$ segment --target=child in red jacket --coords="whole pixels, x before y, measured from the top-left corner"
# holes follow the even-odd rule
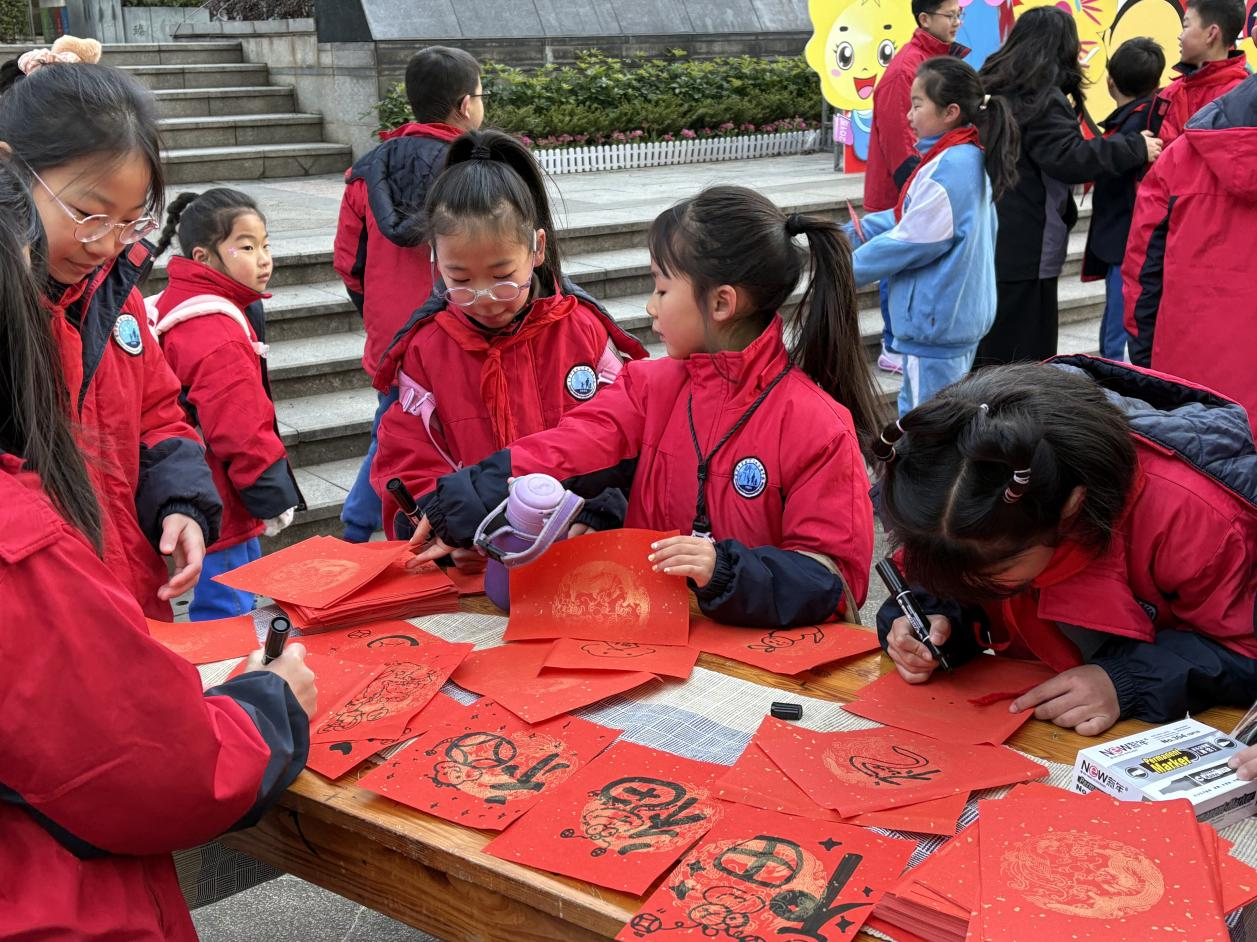
[[[213,576],[242,566],[260,557],[259,535],[275,536],[288,525],[303,502],[276,427],[274,406],[269,396],[265,363],[263,293],[273,271],[265,219],[250,196],[237,190],[215,187],[202,194],[182,193],[169,206],[167,223],[154,253],[160,256],[177,233],[182,254],[170,259],[166,290],[146,300],[152,329],[183,388],[182,400],[190,422],[199,428],[206,444],[207,458],[224,507],[220,539],[209,548],[189,611],[192,620],[207,620],[243,614],[254,608],[254,595],[212,581]]]
[[[1245,53],[1234,48],[1244,25],[1245,7],[1243,0],[1187,0],[1179,39],[1181,60],[1174,70],[1180,74],[1154,99],[1149,128],[1167,147],[1182,134],[1189,120],[1206,105],[1231,90],[1248,76]]]
[[[885,461],[878,508],[892,540],[901,548],[904,569],[932,623],[931,638],[956,665],[988,648],[1009,656],[1040,659],[1060,673],[1012,702],[1012,712],[1033,709],[1037,717],[1086,735],[1098,735],[1123,718],[1163,723],[1217,704],[1248,705],[1257,689],[1257,637],[1254,632],[1257,573],[1257,460],[1244,409],[1214,393],[1167,376],[1096,358],[1073,356],[1040,363],[984,369],[944,390],[883,431],[880,457]],[[937,666],[890,599],[877,619],[884,645],[905,681],[924,683]]]
[[[415,120],[380,135],[381,144],[360,158],[348,171],[334,247],[334,266],[363,319],[366,339],[362,365],[374,378],[383,355],[412,313],[430,297],[432,274],[423,207],[431,185],[444,166],[450,143],[466,131],[478,129],[484,119],[484,95],[478,62],[463,49],[432,45],[413,55],[404,75],[406,96]],[[364,542],[388,519],[369,481],[380,421],[397,396],[396,389],[385,389],[379,393],[370,446],[342,510],[345,540]]]
[[[469,132],[452,145],[447,168],[431,188],[426,209],[434,267],[441,277],[431,303],[420,309],[386,354],[375,382],[377,390],[398,386],[401,399],[388,410],[380,424],[378,449],[372,468],[372,483],[384,502],[386,533],[409,536],[412,529],[385,488],[390,478],[399,477],[422,503],[442,475],[480,460],[526,435],[552,427],[575,406],[600,398],[622,369],[622,356],[643,357],[646,351],[588,296],[563,280],[555,231],[541,170],[524,144],[502,132]],[[577,526],[603,529],[619,525],[623,515],[623,495],[612,489],[588,506]],[[477,555],[458,553],[455,560],[480,561]]]
[[[631,487],[626,525],[688,534],[658,541],[650,558],[655,568],[689,581],[705,614],[725,623],[774,628],[820,623],[839,611],[853,618],[867,588],[873,542],[872,513],[859,435],[872,429],[877,411],[871,376],[862,356],[850,246],[835,223],[817,217],[783,214],[770,200],[746,188],[721,186],[684,201],[656,218],[649,235],[655,289],[647,308],[669,356],[630,364],[609,389],[563,418],[554,429],[523,438],[473,467],[443,478],[424,508],[428,520],[415,535],[415,546],[434,532],[438,543],[416,557],[421,561],[470,544],[479,522],[504,498],[509,477],[542,471],[563,478],[579,494],[611,482]],[[805,271],[810,256],[812,274],[786,347],[787,325],[779,313]],[[798,236],[806,236],[810,254],[794,244]]]

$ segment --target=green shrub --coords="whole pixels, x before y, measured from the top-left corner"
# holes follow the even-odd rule
[[[635,60],[613,59],[595,51],[580,52],[575,65],[543,67],[531,72],[491,62],[484,66],[484,86],[491,94],[485,106],[490,124],[522,136],[539,147],[629,141],[669,140],[678,137],[705,137],[816,126],[809,117],[820,110],[816,76],[801,58],[761,59],[748,56],[707,60],[688,60],[682,51],[673,51],[667,59]],[[392,129],[413,118],[400,83],[375,107],[382,129]]]
[[[31,15],[31,6],[29,0],[0,0],[0,41],[11,42],[21,38],[30,36],[32,32]]]

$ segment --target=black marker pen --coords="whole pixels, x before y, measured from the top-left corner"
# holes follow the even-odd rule
[[[387,482],[386,489],[392,494],[403,514],[409,519],[417,530],[422,517],[416,502],[401,478],[394,477]]]
[[[946,657],[930,639],[930,622],[895,565],[890,558],[884,558],[877,563],[875,569],[891,596],[895,599],[909,623],[914,636],[927,648],[931,657],[938,662],[949,673],[952,669]]]
[[[281,656],[291,629],[291,624],[288,618],[281,615],[272,618],[265,642],[262,662],[265,666]]]

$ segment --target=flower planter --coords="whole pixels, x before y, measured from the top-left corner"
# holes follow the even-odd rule
[[[543,168],[550,174],[617,170],[808,153],[823,149],[825,142],[820,130],[803,130],[771,134],[744,135],[642,143],[634,143],[534,150],[534,154]]]

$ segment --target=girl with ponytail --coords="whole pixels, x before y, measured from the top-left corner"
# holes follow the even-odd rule
[[[911,89],[911,106],[908,117],[923,157],[906,181],[895,209],[871,214],[847,230],[862,240],[855,250],[853,265],[858,284],[887,279],[894,348],[905,356],[899,410],[901,416],[971,370],[978,344],[993,324],[996,310],[995,243],[997,227],[995,201],[1016,182],[1019,133],[1006,100],[986,93],[976,71],[957,57],[945,56],[928,59],[919,67]]]
[[[1159,374],[1084,356],[982,369],[942,391],[881,432],[877,451],[883,467],[878,511],[931,623],[931,639],[955,665],[988,648],[1008,656],[1039,659],[1059,673],[1011,702],[1012,713],[1033,709],[1037,717],[1086,735],[1099,735],[1121,718],[1164,723],[1218,704],[1248,705],[1257,686],[1257,641],[1253,628],[1257,583],[1257,462],[1244,409],[1214,393]],[[877,616],[882,641],[905,681],[926,683],[936,666],[891,599]]]
[[[624,359],[645,356],[643,346],[622,330],[593,298],[565,279],[543,172],[522,142],[500,131],[470,131],[452,142],[445,168],[429,189],[425,212],[435,292],[398,334],[382,358],[375,385],[383,393],[396,385],[401,399],[387,409],[379,426],[377,451],[371,463],[371,483],[382,501],[385,532],[409,538],[413,529],[386,486],[398,477],[416,498],[431,492],[439,476],[476,462],[526,435],[552,427],[567,411],[598,396],[618,376]],[[623,494],[614,491],[588,506],[578,529],[618,526],[624,512]],[[454,560],[479,569],[479,556],[459,552]]]
[[[555,429],[521,439],[472,468],[440,479],[412,544],[418,549],[432,532],[439,538],[417,558],[432,559],[456,547],[469,547],[478,522],[504,498],[509,477],[538,471],[554,474],[582,495],[611,483],[631,487],[626,525],[687,534],[658,541],[648,561],[657,570],[688,580],[704,613],[724,623],[763,627],[815,624],[838,612],[854,619],[866,592],[873,540],[872,516],[860,439],[877,424],[877,401],[860,339],[850,249],[839,227],[824,218],[783,214],[768,198],[746,188],[718,185],[682,202],[656,218],[648,235],[655,289],[646,308],[668,355],[628,365],[612,387],[564,417]],[[788,300],[810,268],[807,284],[797,308]]]

